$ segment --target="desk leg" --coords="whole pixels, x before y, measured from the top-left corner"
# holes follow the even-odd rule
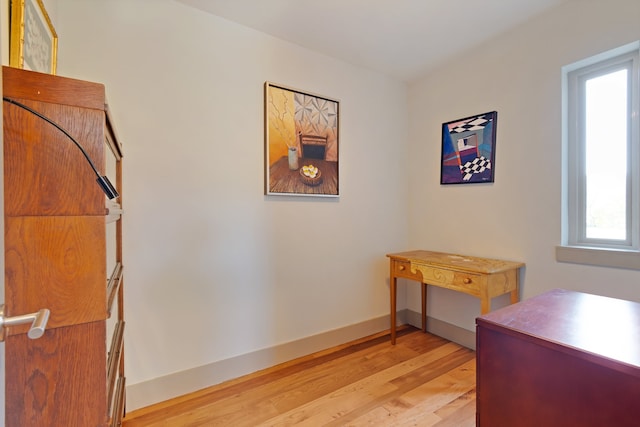
[[[510,294],[510,300],[511,304],[515,304],[515,303],[519,302],[519,286],[520,288],[519,281],[519,272],[516,268],[515,275],[515,288]]]
[[[483,295],[481,298],[481,315],[483,315],[487,313],[489,313],[491,304],[491,299],[488,295]]]
[[[427,284],[425,283],[421,283],[421,301],[422,307],[421,305],[422,323],[422,331],[426,333],[427,317]]]
[[[396,298],[397,278],[391,273],[390,280],[390,326],[391,344],[394,345],[396,344]]]

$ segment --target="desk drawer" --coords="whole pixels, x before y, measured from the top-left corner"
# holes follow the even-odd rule
[[[396,277],[405,278],[414,280],[418,281],[422,281],[422,275],[419,273],[411,273],[411,262],[407,261],[392,260],[391,267],[392,275]]]
[[[446,288],[467,293],[476,296],[480,296],[480,290],[482,283],[486,282],[486,277],[483,275],[460,271],[454,271],[442,268],[437,268],[425,266],[415,266],[416,270],[422,274],[423,280],[427,284]]]
[[[486,281],[486,277],[482,275],[473,274],[465,272],[455,272],[452,281],[449,285],[445,286],[450,289],[459,290],[463,292],[469,293],[473,295],[480,296],[480,288],[482,283]]]

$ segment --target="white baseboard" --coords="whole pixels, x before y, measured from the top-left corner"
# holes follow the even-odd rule
[[[196,391],[304,356],[387,330],[389,326],[389,316],[383,316],[370,320],[272,347],[168,375],[143,382],[126,386],[127,412],[132,411]],[[475,333],[436,319],[428,318],[427,331],[469,348],[475,349]],[[410,324],[421,328],[421,313],[401,309],[397,314],[397,324]]]
[[[476,350],[476,337],[475,332],[460,327],[431,317],[427,317],[427,331],[435,335],[439,336],[473,350]],[[416,327],[421,328],[421,313],[405,309],[406,323]]]

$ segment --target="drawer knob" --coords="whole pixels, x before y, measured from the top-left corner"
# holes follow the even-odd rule
[[[472,281],[472,279],[467,277],[468,278],[464,278],[463,281],[464,284],[470,284]]]
[[[404,265],[400,265],[398,269],[401,271],[404,271],[405,270],[405,266]]]

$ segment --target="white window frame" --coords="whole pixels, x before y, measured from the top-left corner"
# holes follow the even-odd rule
[[[556,248],[556,257],[557,261],[614,267],[640,269],[640,102],[640,41],[638,41],[567,66],[562,69],[563,86],[562,121],[563,126],[562,149],[563,180],[562,185],[562,226],[561,245]],[[627,237],[624,241],[599,239],[590,239],[586,237],[585,169],[584,116],[584,80],[624,68],[629,69],[629,107],[630,115],[627,146]]]

